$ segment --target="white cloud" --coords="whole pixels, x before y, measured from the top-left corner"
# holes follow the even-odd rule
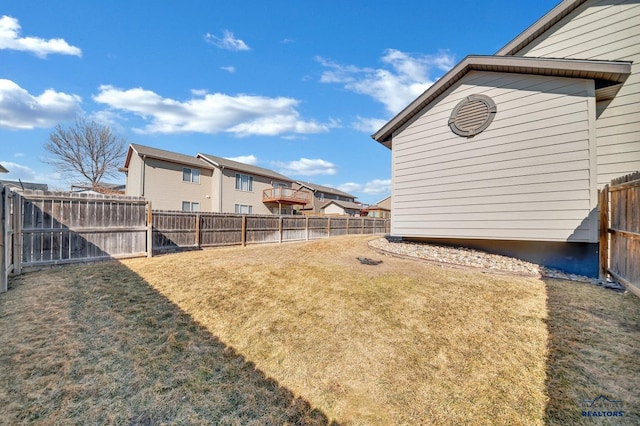
[[[218,47],[224,49],[234,51],[243,51],[250,50],[250,48],[243,40],[235,38],[234,34],[230,31],[224,29],[222,37],[218,37],[210,33],[205,33],[205,41]]]
[[[370,133],[374,133],[384,126],[388,120],[383,119],[371,118],[366,118],[358,116],[357,121],[352,124],[353,128],[360,131]]]
[[[58,38],[46,40],[38,37],[21,37],[20,34],[21,27],[17,19],[9,16],[3,15],[0,19],[0,49],[6,49],[29,52],[34,54],[39,57],[44,58],[50,54],[59,54],[81,56],[82,54],[81,49],[77,47],[69,45],[64,39]]]
[[[80,109],[81,98],[76,95],[57,92],[52,89],[47,89],[41,94],[36,96],[32,95],[12,81],[5,79],[0,79],[0,128],[15,129],[32,129],[38,127],[50,127],[64,121],[72,119]]]
[[[346,89],[361,94],[368,95],[378,102],[382,103],[390,114],[395,114],[405,107],[428,88],[436,80],[432,75],[434,71],[445,72],[454,66],[454,57],[447,52],[441,52],[435,55],[421,55],[415,56],[393,49],[388,49],[381,60],[386,67],[377,69],[369,68],[362,68],[352,65],[343,65],[321,57],[315,59],[326,68],[319,80],[324,83],[342,83]]]
[[[133,129],[141,133],[163,133],[167,134],[192,132],[210,134],[225,132],[234,134],[238,136],[263,135],[273,136],[294,133],[319,133],[328,131],[333,123],[326,124],[302,120],[296,108],[299,103],[297,99],[281,97],[273,98],[243,94],[232,96],[220,93],[209,94],[204,91],[195,92],[190,100],[180,101],[162,97],[152,91],[139,88],[124,90],[106,85],[99,88],[99,93],[93,97],[95,101],[123,111],[129,112],[151,122],[142,129]]]
[[[230,73],[235,73],[236,69],[234,66],[223,66],[225,67],[220,67],[220,69],[226,71]]]
[[[336,189],[349,193],[360,193],[370,195],[389,194],[391,191],[391,179],[375,179],[362,184],[353,182],[349,182],[339,185]]]
[[[337,166],[334,164],[328,161],[320,159],[312,159],[302,158],[298,160],[287,162],[272,162],[272,167],[276,168],[281,173],[285,175],[298,176],[332,175],[337,174]]]
[[[255,165],[259,162],[258,161],[257,157],[254,155],[246,155],[242,156],[230,157],[225,157],[226,159],[239,162],[245,164],[251,165]]]
[[[25,157],[25,154],[20,152],[14,153],[14,158],[20,158]]]

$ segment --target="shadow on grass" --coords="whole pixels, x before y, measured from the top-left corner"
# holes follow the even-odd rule
[[[547,323],[549,338],[546,388],[549,399],[546,409],[545,423],[554,425],[579,424],[593,424],[597,420],[605,420],[607,424],[640,424],[640,400],[638,392],[640,388],[640,298],[630,293],[625,294],[588,284],[546,279],[547,305],[548,314]],[[603,399],[590,407],[589,401],[593,401],[600,396],[619,403],[607,405]],[[598,414],[594,417],[593,412],[604,412],[604,417]]]
[[[0,326],[5,327],[0,342],[0,370],[4,391],[0,391],[0,418],[13,424],[35,422],[65,424],[137,424],[323,425],[332,424],[325,414],[268,377],[240,354],[212,335],[178,307],[150,286],[140,277],[119,263],[111,261],[86,267],[68,267],[23,275],[13,279],[12,288],[0,301]]]

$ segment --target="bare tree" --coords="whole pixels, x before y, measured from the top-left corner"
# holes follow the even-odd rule
[[[66,127],[60,125],[56,126],[55,131],[49,135],[49,140],[45,143],[44,149],[54,156],[47,163],[52,164],[61,173],[73,179],[78,179],[77,183],[87,183],[94,187],[99,186],[103,178],[109,176],[116,176],[119,167],[122,163],[125,152],[126,140],[113,134],[109,127],[101,125],[93,121],[88,121],[82,117],[78,117],[73,125]]]

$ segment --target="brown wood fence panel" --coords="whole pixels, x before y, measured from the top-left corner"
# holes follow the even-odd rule
[[[213,246],[236,245],[243,243],[242,225],[243,219],[241,215],[230,215],[211,213],[201,213],[201,222],[200,226],[201,240],[202,247]]]
[[[146,202],[140,198],[42,191],[23,191],[16,198],[15,209],[19,219],[16,235],[19,240],[20,269],[45,265],[146,255]]]
[[[246,235],[245,240],[247,244],[256,243],[271,243],[280,241],[280,233],[279,235],[280,227],[280,216],[246,216]]]
[[[316,239],[325,238],[329,237],[329,217],[308,217],[308,239]]]
[[[152,212],[153,232],[153,250],[160,252],[170,250],[232,245],[256,244],[308,240],[348,234],[370,234],[387,232],[389,221],[384,219],[325,216],[317,217],[227,214],[204,212],[154,211]]]
[[[329,231],[330,236],[339,236],[348,234],[348,230],[350,219],[346,217],[331,217],[330,220],[330,233]]]
[[[154,251],[161,251],[172,250],[180,248],[197,247],[196,240],[196,224],[197,214],[192,212],[170,211],[152,211],[153,242],[152,245]]]
[[[299,241],[307,239],[306,226],[306,218],[297,216],[286,216],[282,218],[282,242],[291,241]]]
[[[614,180],[602,190],[600,203],[601,223],[606,225],[606,231],[609,235],[608,240],[606,234],[602,231],[600,246],[602,267],[635,294],[640,296],[640,173],[637,172]]]

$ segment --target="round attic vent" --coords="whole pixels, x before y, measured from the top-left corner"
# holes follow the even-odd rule
[[[483,95],[470,95],[460,102],[454,109],[449,119],[448,123],[451,129],[455,134],[466,137],[471,137],[480,133],[490,125],[496,113],[497,109],[495,103],[490,97]]]

